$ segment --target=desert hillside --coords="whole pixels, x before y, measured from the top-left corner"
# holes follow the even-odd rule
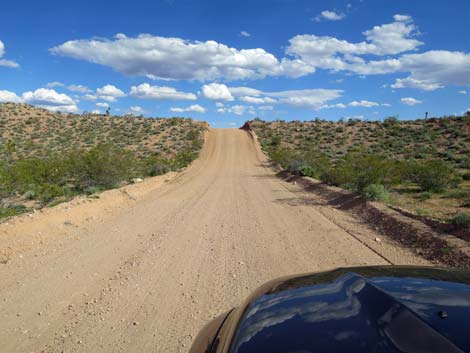
[[[313,177],[328,183],[363,193],[367,198],[382,201],[398,207],[403,207],[419,216],[427,216],[446,221],[454,221],[465,224],[470,224],[469,206],[470,202],[470,115],[456,117],[447,117],[405,121],[390,117],[381,122],[352,120],[335,122],[319,120],[309,121],[281,121],[267,122],[257,119],[251,122],[251,126],[258,136],[265,151],[273,160],[292,172]]]
[[[17,159],[34,156],[39,156],[45,153],[61,152],[79,148],[90,148],[101,143],[110,143],[128,150],[134,151],[141,156],[148,156],[158,154],[166,157],[173,156],[184,149],[207,128],[206,123],[198,122],[184,118],[148,118],[132,116],[109,116],[93,114],[84,115],[55,113],[50,111],[25,104],[5,103],[0,105],[0,159]]]
[[[287,122],[283,121],[265,122],[261,120],[253,120],[252,125],[262,141],[268,142],[278,139],[284,147],[305,150],[311,148],[315,148],[323,152],[332,159],[337,159],[354,150],[363,149],[371,153],[379,153],[390,157],[423,159],[428,158],[441,158],[459,167],[470,168],[470,116],[463,117],[449,117],[413,120],[400,120],[393,118],[389,118],[382,122],[353,120],[335,122],[320,120]]]
[[[102,190],[113,188],[150,176],[154,176],[185,167],[197,157],[203,142],[203,134],[208,124],[185,118],[149,118],[130,116],[111,116],[92,114],[81,115],[56,113],[24,104],[5,103],[0,105],[0,219],[37,208],[54,205],[82,194],[90,195]]]

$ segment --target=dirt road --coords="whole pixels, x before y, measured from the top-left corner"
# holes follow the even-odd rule
[[[186,352],[194,336],[207,320],[239,303],[246,295],[263,282],[282,275],[321,270],[342,266],[373,264],[426,264],[422,260],[401,249],[386,239],[376,240],[376,234],[344,213],[326,206],[294,185],[276,179],[273,172],[264,165],[264,157],[245,131],[230,129],[209,131],[205,146],[199,159],[181,175],[158,187],[132,196],[132,188],[125,192],[132,200],[122,205],[110,197],[51,210],[0,226],[0,244],[10,244],[12,239],[35,239],[30,247],[17,247],[6,264],[0,264],[0,352]],[[77,215],[88,212],[86,219]]]

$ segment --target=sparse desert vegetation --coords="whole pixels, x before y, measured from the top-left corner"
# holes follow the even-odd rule
[[[286,122],[282,121],[267,122],[257,119],[251,122],[252,127],[258,136],[262,147],[272,160],[291,172],[319,179],[329,184],[339,186],[362,193],[367,199],[383,201],[406,209],[423,216],[427,216],[458,225],[462,227],[470,227],[469,219],[470,215],[470,115],[465,116],[434,118],[423,120],[403,121],[391,116],[382,122],[353,120],[336,122],[319,120],[305,122],[297,121]]]
[[[61,114],[23,104],[4,103],[0,105],[0,195],[2,202],[0,206],[0,218],[24,212],[34,208],[55,204],[69,199],[79,194],[91,194],[127,183],[133,179],[159,175],[185,167],[196,158],[201,147],[206,124],[183,118],[148,118],[129,116],[120,117],[116,116]]]

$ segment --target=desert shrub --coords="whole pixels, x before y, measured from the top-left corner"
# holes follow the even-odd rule
[[[465,199],[470,198],[470,190],[456,189],[458,190],[454,190],[447,192],[444,196],[444,198],[463,199]]]
[[[270,143],[271,146],[276,147],[280,146],[281,142],[281,138],[278,136],[272,136]]]
[[[76,150],[66,153],[47,155],[41,158],[36,157],[20,160],[4,161],[0,162],[0,196],[4,198],[14,195],[21,195],[25,199],[33,199],[38,200],[45,204],[61,197],[69,198],[81,193],[91,194],[97,191],[114,187],[135,177],[142,177],[150,175],[159,175],[174,169],[178,169],[187,165],[197,156],[197,151],[189,149],[179,153],[172,159],[161,158],[157,156],[147,158],[137,157],[134,153],[109,144],[101,144],[89,150]]]
[[[386,188],[383,185],[379,184],[370,184],[365,187],[362,192],[363,196],[368,200],[373,201],[379,201],[386,202],[386,203],[390,202],[390,195]]]
[[[154,176],[162,175],[169,172],[171,169],[170,165],[162,162],[156,162],[151,165],[148,175],[153,177]]]
[[[339,160],[334,168],[324,175],[325,181],[335,184],[341,185],[352,190],[362,192],[365,187],[372,184],[388,185],[393,183],[396,178],[396,171],[394,167],[394,161],[384,158],[383,156],[358,152],[348,153],[343,159]]]
[[[79,189],[84,189],[90,186],[100,186],[106,188],[114,187],[117,183],[128,180],[133,176],[133,170],[136,166],[137,162],[132,153],[116,147],[110,144],[101,144],[85,152],[81,151],[76,151],[71,153],[66,163],[70,169],[71,175],[75,180]]]
[[[296,154],[293,158],[288,161],[286,166],[285,167],[286,170],[292,173],[300,175],[307,175],[302,173],[304,171],[308,173],[308,169],[303,159],[300,155]]]
[[[453,217],[452,222],[456,226],[468,229],[470,229],[470,214],[468,213],[459,213]]]
[[[331,168],[332,164],[330,158],[324,153],[320,152],[316,150],[310,150],[303,155],[304,163],[304,168],[303,175],[309,176],[314,178],[321,179],[324,174],[328,172]]]
[[[40,200],[41,202],[46,203],[47,203],[53,200],[58,197],[65,196],[65,193],[64,188],[58,185],[54,184],[48,184],[47,183],[40,185],[37,189],[37,193],[36,198]]]
[[[25,192],[22,197],[25,199],[29,199],[30,200],[35,199],[37,194],[35,190],[29,190]]]
[[[417,197],[418,200],[420,201],[424,201],[430,199],[431,199],[433,194],[431,192],[427,191],[420,193]]]
[[[383,122],[383,125],[386,127],[392,127],[398,125],[399,122],[398,117],[394,116],[390,116],[386,118],[385,118]]]
[[[164,174],[172,170],[177,169],[175,165],[175,161],[167,158],[165,158],[158,154],[140,159],[138,161],[138,167],[135,169],[139,172],[135,175],[141,177],[148,176],[155,176]]]
[[[410,175],[412,180],[424,191],[429,191],[440,192],[444,190],[452,184],[455,183],[455,177],[453,168],[447,163],[441,160],[425,160],[411,166]]]
[[[13,206],[4,207],[0,207],[0,219],[2,218],[14,216],[23,213],[28,212],[29,210],[26,206],[22,205],[11,205]]]
[[[175,156],[174,165],[176,169],[187,167],[193,160],[197,158],[198,154],[198,152],[190,149],[187,149],[180,152]]]
[[[64,181],[65,167],[58,157],[52,157],[51,156],[44,158],[29,158],[11,163],[4,169],[1,172],[2,189],[4,193],[18,193],[23,194],[29,191],[37,191],[37,186],[45,184],[60,184]]]
[[[103,188],[96,186],[90,186],[86,188],[82,191],[87,195],[90,195],[103,191]]]
[[[269,155],[272,161],[276,162],[283,168],[287,169],[290,163],[294,160],[298,158],[297,153],[293,150],[289,148],[272,148],[268,150]]]

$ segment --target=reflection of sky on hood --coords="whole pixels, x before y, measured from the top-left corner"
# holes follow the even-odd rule
[[[257,313],[258,310],[266,310],[272,307],[277,305],[282,302],[292,299],[296,299],[309,298],[307,297],[326,295],[339,292],[344,284],[339,281],[326,284],[318,285],[302,288],[301,290],[297,289],[286,290],[276,294],[272,295],[265,295],[257,299],[255,303],[253,303],[249,311],[245,314],[246,319]],[[346,279],[352,275],[346,274],[345,277]]]
[[[444,336],[456,342],[462,347],[470,347],[470,331],[468,321],[470,317],[470,285],[461,283],[432,280],[427,280],[407,278],[371,278],[370,281],[378,286],[387,293],[395,298],[417,314],[422,319],[432,326],[439,330]],[[440,318],[438,314],[441,311],[445,311],[448,317],[444,320]]]
[[[322,339],[326,342],[336,342],[344,348],[351,347],[351,352],[374,347],[377,351],[389,352],[396,351],[392,346],[396,344],[413,345],[413,339],[400,340],[406,327],[401,324],[396,324],[398,315],[409,324],[413,323],[414,327],[420,327],[420,331],[437,332],[427,328],[426,324],[409,312],[407,307],[426,318],[436,314],[435,305],[469,310],[470,304],[470,286],[447,282],[402,278],[364,278],[352,273],[341,275],[332,283],[311,285],[260,296],[248,307],[234,340],[231,352],[252,352],[251,348],[262,342],[278,342],[283,336],[288,342],[290,334],[295,342],[302,340]],[[286,352],[298,352],[300,347],[293,347]],[[450,339],[454,338],[449,332],[445,331]],[[288,336],[284,337],[287,333],[283,329],[289,330]],[[277,347],[279,352],[284,351]]]
[[[361,305],[357,298],[353,294],[361,291],[365,283],[363,279],[355,277],[352,281],[353,274],[345,274],[341,279],[331,283],[284,291],[276,294],[262,296],[253,303],[245,314],[245,319],[243,324],[239,331],[239,337],[242,339],[236,343],[238,347],[247,342],[260,332],[269,327],[280,324],[296,316],[300,317],[305,321],[311,323],[316,323],[326,321],[343,319],[357,315],[360,311]],[[332,295],[341,293],[343,290],[346,295],[342,301],[331,301]]]
[[[375,283],[392,295],[405,302],[421,304],[428,304],[444,306],[461,307],[470,307],[470,286],[464,284],[430,280],[427,281],[408,279],[405,285],[403,279],[397,278],[380,279],[371,279],[371,282]]]

